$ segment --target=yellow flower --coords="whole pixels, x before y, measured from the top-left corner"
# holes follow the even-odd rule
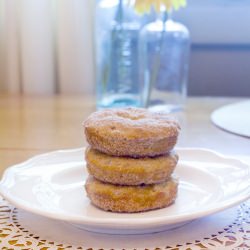
[[[181,6],[182,7],[186,6],[186,0],[135,0],[135,8],[137,12],[142,13],[149,12],[151,7],[152,6],[158,13],[161,9],[161,5],[162,6],[168,11],[169,11],[172,9],[178,10]]]

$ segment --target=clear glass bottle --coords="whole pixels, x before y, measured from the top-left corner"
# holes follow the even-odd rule
[[[139,81],[139,35],[141,27],[140,18],[134,11],[133,5],[131,5],[129,0],[102,0],[97,4],[96,13],[96,80],[97,102],[97,109],[131,106],[142,106],[140,95],[141,91]]]
[[[142,96],[143,105],[154,111],[172,112],[182,110],[184,106],[187,93],[187,83],[189,59],[190,43],[190,39],[189,32],[185,26],[172,20],[166,12],[159,15],[156,21],[150,23],[143,28],[140,34],[140,54],[141,76],[141,80],[144,86]]]

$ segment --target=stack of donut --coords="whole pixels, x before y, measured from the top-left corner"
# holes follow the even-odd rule
[[[85,152],[88,172],[89,176],[86,182],[85,187],[88,196],[94,205],[106,211],[131,213],[145,211],[165,207],[173,203],[177,197],[178,182],[171,176],[178,162],[178,155],[172,150],[177,141],[180,128],[177,122],[166,114],[160,113],[152,113],[145,109],[133,108],[125,108],[99,111],[91,114],[84,123],[85,133],[87,140],[90,145]]]

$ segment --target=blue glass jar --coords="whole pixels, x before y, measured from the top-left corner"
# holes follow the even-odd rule
[[[97,109],[132,106],[138,107],[142,106],[141,97],[141,86],[139,82],[139,37],[141,26],[141,17],[136,14],[130,0],[103,0],[98,2],[96,9],[96,35],[96,80],[97,102]]]
[[[142,74],[141,75],[141,80],[144,86],[142,95],[143,101],[143,105],[154,111],[172,112],[182,110],[184,107],[187,94],[187,83],[190,47],[190,38],[188,29],[183,25],[172,20],[166,12],[159,14],[157,20],[146,25],[142,30],[140,34],[140,62]]]

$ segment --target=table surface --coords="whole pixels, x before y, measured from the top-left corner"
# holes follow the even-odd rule
[[[94,98],[81,96],[66,96],[32,97],[10,96],[4,95],[0,97],[0,175],[9,166],[25,160],[34,155],[54,150],[81,147],[86,145],[82,125],[83,120],[92,112],[95,111]],[[212,149],[225,154],[233,154],[250,155],[250,139],[231,134],[220,129],[213,125],[210,120],[210,115],[212,111],[221,106],[243,100],[234,98],[188,98],[186,111],[175,114],[181,122],[182,131],[177,146],[182,147],[200,147]]]
[[[113,245],[118,246],[131,245],[128,249],[146,249],[139,246],[151,245],[152,250],[161,245],[169,249],[204,249],[204,245],[209,249],[232,249],[233,245],[240,249],[249,249],[250,211],[250,203],[243,204],[241,208],[237,207],[232,210],[200,220],[177,230],[178,240],[174,236],[176,231],[165,232],[145,237],[143,236],[131,238],[102,235],[98,237],[94,234],[77,230],[77,229],[53,220],[48,219],[17,209],[0,197],[0,215],[1,225],[0,246],[11,246],[11,249],[20,249],[20,245],[28,249],[72,249],[85,249],[81,247],[76,248],[77,244],[82,245],[90,244],[89,249],[115,249]],[[79,96],[24,97],[16,96],[0,96],[0,175],[9,166],[23,161],[37,154],[60,149],[75,148],[86,146],[82,125],[83,120],[95,110],[94,98]],[[250,156],[250,139],[225,132],[212,124],[210,120],[210,114],[218,107],[240,101],[245,99],[219,98],[207,98],[189,98],[185,112],[175,114],[181,122],[182,131],[178,143],[178,147],[198,147],[209,148],[228,155],[241,155]],[[76,245],[74,247],[65,245],[60,241],[64,240]],[[175,245],[171,247],[165,245],[171,239]],[[203,239],[203,242],[195,239]],[[245,210],[246,214],[242,215]]]

